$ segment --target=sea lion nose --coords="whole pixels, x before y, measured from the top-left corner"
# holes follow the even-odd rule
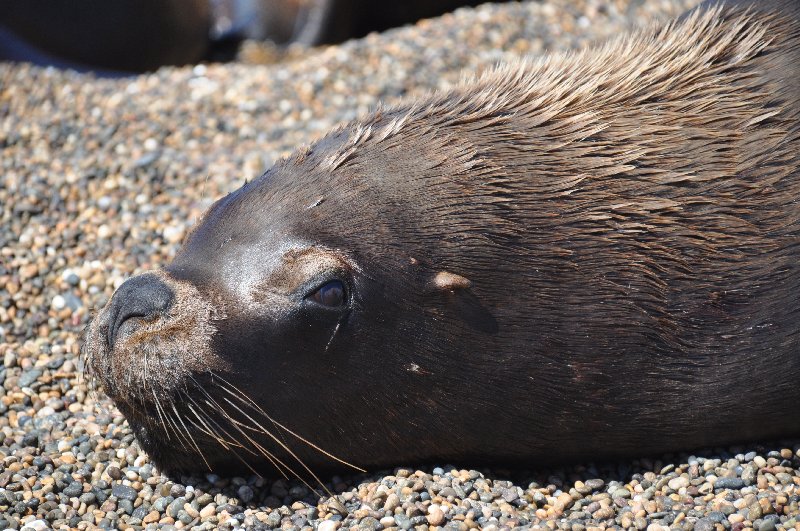
[[[132,278],[124,282],[117,290],[112,298],[109,310],[110,318],[107,335],[109,348],[113,348],[114,343],[118,335],[119,330],[125,321],[135,317],[144,318],[151,318],[167,310],[172,305],[174,298],[174,292],[159,277],[153,274],[144,274]]]

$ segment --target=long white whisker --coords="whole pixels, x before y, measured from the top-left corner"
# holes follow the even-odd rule
[[[171,436],[168,429],[166,421],[163,419],[166,413],[162,411],[162,407],[159,399],[154,389],[151,388],[155,403],[157,413],[168,441],[171,441]]]
[[[219,379],[238,393],[238,395],[234,393],[229,389],[222,385],[221,388],[231,395],[248,404],[275,425],[298,439],[324,455],[357,471],[364,473],[366,470],[343,460],[328,452],[299,435],[274,419],[269,415],[247,395],[234,385],[218,375],[214,376]]]
[[[224,402],[225,401],[254,424],[262,428],[264,434],[270,437],[278,444],[305,469],[326,492],[329,496],[333,496],[318,477],[290,448],[262,426],[234,403],[228,399],[223,397]],[[300,475],[295,472],[295,475],[311,490],[318,494],[316,490],[307,483]]]
[[[235,424],[233,419],[229,419],[232,421],[231,425],[235,428],[255,447],[260,451],[261,455],[267,458],[274,467],[283,475],[285,479],[289,479],[283,469],[285,469],[303,481],[295,471],[250,437],[240,428]],[[195,381],[199,389],[206,397],[206,403],[211,407],[222,413],[225,417],[230,418],[230,416],[221,405],[217,403],[212,396]],[[209,418],[215,425],[229,437],[235,440],[235,438],[215,422]],[[259,455],[243,446],[241,447],[254,455]],[[313,492],[314,490],[312,487],[308,486]],[[247,467],[252,469],[248,464]]]
[[[174,402],[171,404],[172,408],[175,413],[177,420],[180,422],[184,429],[186,434],[189,439],[190,443],[195,449],[197,453],[201,458],[204,462],[208,470],[210,471],[211,467],[205,457],[205,456],[197,444],[190,430],[187,428],[182,416],[178,412]]]

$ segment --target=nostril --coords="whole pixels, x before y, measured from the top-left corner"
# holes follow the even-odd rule
[[[119,330],[123,323],[132,318],[139,317],[146,318],[155,316],[169,309],[174,299],[174,292],[159,277],[153,274],[144,274],[132,278],[123,283],[113,295],[110,306],[110,319],[108,329],[108,340],[109,348],[113,349],[114,343],[117,338]]]

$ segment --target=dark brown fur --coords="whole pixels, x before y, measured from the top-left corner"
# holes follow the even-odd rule
[[[190,285],[219,311],[203,362],[211,369],[193,376],[221,404],[218,375],[248,394],[265,411],[222,409],[252,428],[251,437],[289,463],[293,460],[266,431],[279,436],[311,467],[341,466],[269,422],[274,420],[349,462],[371,467],[423,461],[545,461],[660,452],[800,433],[800,54],[800,12],[797,1],[703,7],[662,29],[640,31],[594,49],[508,65],[450,91],[376,113],[331,133],[212,206],[166,273],[170,286]],[[144,381],[136,348],[109,349],[103,335],[109,319],[102,312],[88,333],[87,349],[103,386],[124,410],[153,411],[153,403],[140,390],[147,384],[166,402],[201,394],[192,382],[167,372]],[[347,310],[336,314],[309,307],[303,296],[318,278],[342,277],[352,295]],[[166,441],[164,422],[133,422],[148,451],[160,462],[189,467],[198,460]],[[209,466],[223,468],[240,458],[261,469],[270,462],[239,449],[225,451],[198,428],[193,430]],[[250,442],[209,405],[219,426],[252,450]],[[180,408],[173,420],[199,424],[196,413]]]

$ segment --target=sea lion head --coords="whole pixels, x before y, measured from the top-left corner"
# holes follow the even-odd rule
[[[470,228],[459,221],[472,207],[462,202],[465,193],[451,176],[474,170],[482,164],[450,138],[436,138],[432,131],[408,129],[408,110],[377,114],[368,121],[347,126],[277,164],[260,177],[214,203],[193,229],[170,266],[129,279],[120,287],[88,329],[85,347],[89,368],[128,419],[143,447],[162,468],[177,469],[248,467],[259,471],[275,467],[285,474],[343,466],[342,462],[391,463],[392,445],[407,445],[421,434],[449,430],[453,419],[444,413],[428,421],[414,411],[431,411],[456,383],[432,378],[451,362],[473,335],[492,336],[496,323],[471,292],[472,283],[458,265],[465,259],[475,261],[468,238],[485,239],[486,234],[464,234]],[[418,379],[427,377],[430,388],[420,393]],[[430,200],[419,200],[422,183]]]

